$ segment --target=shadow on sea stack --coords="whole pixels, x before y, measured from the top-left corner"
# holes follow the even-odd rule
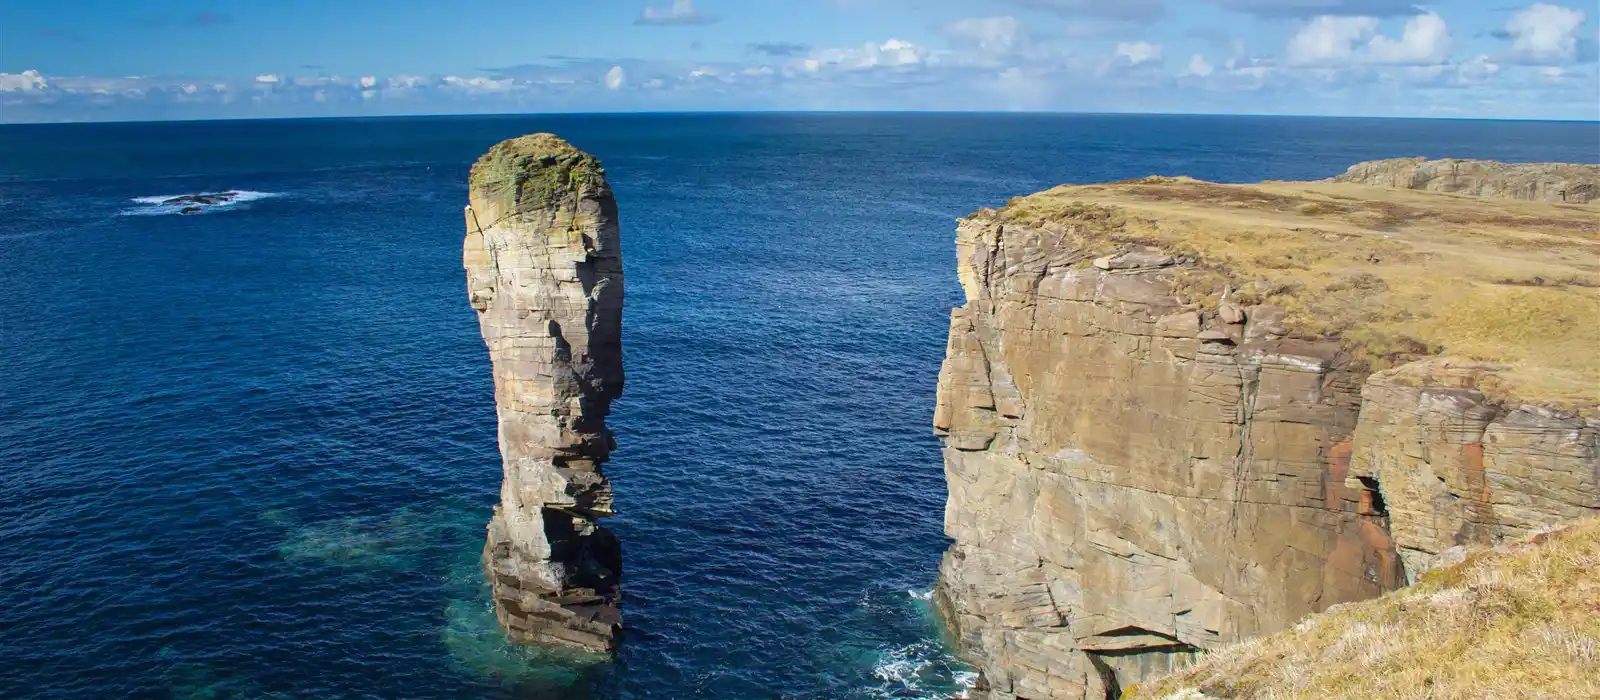
[[[613,513],[612,487],[601,470],[615,444],[605,422],[611,403],[623,390],[621,338],[623,274],[616,204],[599,161],[552,134],[535,134],[503,141],[489,150],[471,168],[464,251],[468,293],[492,361],[504,477],[500,502],[489,524],[484,556],[498,620],[513,642],[565,646],[606,653],[615,649],[621,620],[621,548],[615,536],[597,523]]]

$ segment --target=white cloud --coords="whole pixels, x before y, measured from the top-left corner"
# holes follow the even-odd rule
[[[375,87],[378,83],[378,79],[374,76],[362,76],[359,81],[359,85],[364,89],[370,89]]]
[[[1208,77],[1214,73],[1214,67],[1202,54],[1193,54],[1190,59],[1183,75],[1204,78]]]
[[[442,84],[471,92],[503,92],[511,89],[515,83],[514,79],[509,78],[501,79],[494,79],[478,76],[465,77],[450,75],[442,79]]]
[[[1475,58],[1461,63],[1458,67],[1458,79],[1465,84],[1483,84],[1500,72],[1500,65],[1491,61],[1487,55],[1480,55]]]
[[[1115,50],[1115,56],[1126,61],[1127,65],[1134,66],[1159,62],[1162,57],[1162,47],[1158,44],[1143,41],[1118,43]]]
[[[626,79],[626,75],[624,69],[619,65],[614,65],[609,69],[605,75],[604,82],[607,89],[615,91],[620,89],[624,86]]]
[[[1512,40],[1512,52],[1521,60],[1537,64],[1571,63],[1577,59],[1578,49],[1578,31],[1587,18],[1583,11],[1556,5],[1537,3],[1526,8],[1509,19],[1500,35]]]
[[[48,81],[38,70],[26,70],[20,73],[0,73],[0,92],[26,92],[46,89]]]
[[[1400,39],[1396,40],[1380,34],[1373,37],[1368,48],[1373,63],[1404,65],[1434,65],[1446,63],[1450,58],[1451,38],[1449,29],[1442,17],[1435,13],[1427,13],[1414,16],[1406,22]]]
[[[1357,64],[1402,65],[1422,66],[1443,64],[1449,61],[1451,46],[1451,34],[1444,19],[1435,13],[1418,14],[1406,21],[1399,39],[1379,34],[1379,19],[1368,16],[1318,16],[1298,29],[1288,42],[1286,53],[1289,65],[1299,66],[1344,67]]]
[[[976,47],[981,50],[994,53],[1004,53],[1012,51],[1018,46],[1020,25],[1016,17],[1006,16],[997,17],[969,18],[962,19],[946,24],[943,29],[945,34],[955,43],[962,46]]]
[[[267,84],[281,83],[281,77],[276,74],[265,74],[256,76],[254,80],[256,83]]]
[[[717,22],[718,18],[698,12],[694,6],[694,0],[674,0],[668,9],[659,9],[653,5],[645,7],[641,14],[634,22],[638,25],[654,25],[658,26],[679,25],[702,25]]]
[[[858,48],[836,48],[819,51],[796,64],[805,72],[817,72],[828,67],[835,67],[847,70],[854,70],[884,67],[897,68],[922,65],[928,57],[927,52],[911,43],[897,39],[889,39],[881,44],[867,43]]]
[[[1339,16],[1323,15],[1315,18],[1303,26],[1290,38],[1287,48],[1288,62],[1293,65],[1324,65],[1350,63],[1356,59],[1356,45],[1369,41],[1376,32],[1379,22],[1376,18],[1360,16]]]

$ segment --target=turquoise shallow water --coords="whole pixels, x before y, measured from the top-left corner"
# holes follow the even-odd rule
[[[959,302],[952,241],[955,216],[1055,184],[1176,173],[1227,181],[1328,176],[1357,160],[1409,154],[1529,160],[1596,160],[1600,131],[1590,124],[1200,117],[933,115],[659,115],[0,126],[0,630],[0,697],[345,698],[925,698],[957,690],[966,675],[940,645],[925,602],[942,549],[943,470],[929,427],[949,308]],[[613,416],[620,448],[611,467],[622,514],[610,522],[624,541],[627,637],[617,660],[603,663],[508,648],[495,629],[476,561],[499,477],[489,367],[463,287],[459,250],[467,164],[497,139],[537,130],[555,130],[604,160],[621,206],[628,281],[625,339],[629,385]],[[149,197],[228,189],[249,191],[248,202],[181,217]]]

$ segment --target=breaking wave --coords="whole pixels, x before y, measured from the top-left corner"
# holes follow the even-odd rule
[[[882,698],[950,698],[953,685],[958,697],[966,697],[978,674],[967,670],[936,641],[923,640],[911,644],[882,651],[872,671],[873,678],[879,682],[879,686],[868,689],[869,697]]]
[[[241,190],[225,190],[216,192],[205,192],[135,197],[129,200],[142,206],[127,209],[121,212],[124,216],[154,216],[174,214],[202,214],[238,208],[244,204],[264,199],[282,196],[282,193]]]

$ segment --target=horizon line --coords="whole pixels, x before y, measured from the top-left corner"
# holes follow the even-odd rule
[[[1337,115],[1302,113],[1111,111],[1024,110],[880,110],[782,109],[704,110],[679,110],[524,112],[449,112],[379,115],[326,115],[149,119],[97,119],[0,122],[0,128],[18,126],[113,124],[150,124],[169,123],[416,119],[520,117],[583,117],[716,116],[749,115],[901,115],[1044,116],[1158,116],[1181,117],[1259,117],[1321,119],[1443,121],[1481,121],[1588,124],[1600,125],[1600,119],[1579,119],[1512,117],[1356,115]]]

